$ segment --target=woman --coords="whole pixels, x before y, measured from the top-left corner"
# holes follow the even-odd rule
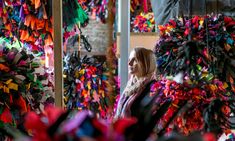
[[[137,107],[134,106],[137,99],[138,99],[144,95],[145,95],[149,94],[150,90],[150,86],[149,86],[156,78],[156,73],[155,75],[156,67],[156,60],[153,51],[143,48],[138,47],[140,48],[134,48],[134,49],[130,54],[128,64],[129,74],[131,75],[126,87],[119,100],[117,107],[116,113],[114,118],[129,117],[137,115],[137,113],[135,113]]]

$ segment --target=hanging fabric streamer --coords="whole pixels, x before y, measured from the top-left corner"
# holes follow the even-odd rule
[[[89,43],[87,37],[84,36],[80,28],[80,37],[81,43],[82,43],[84,48],[89,52],[91,52],[92,48],[91,44]]]
[[[79,21],[82,26],[86,26],[87,22],[88,24],[89,19],[87,14],[82,8],[79,3],[75,0],[63,0],[63,14],[64,12],[63,17],[63,21],[67,27],[73,26],[73,25],[78,24]]]

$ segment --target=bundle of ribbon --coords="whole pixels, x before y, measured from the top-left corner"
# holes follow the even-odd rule
[[[161,34],[160,39],[155,48],[156,52],[156,56],[158,59],[158,68],[161,74],[174,76],[180,72],[180,71],[184,71],[187,76],[194,79],[198,80],[206,76],[209,82],[211,79],[211,77],[215,77],[222,81],[233,82],[233,78],[235,78],[234,67],[234,57],[235,53],[233,48],[234,46],[235,35],[234,31],[235,23],[234,19],[220,15],[218,16],[207,16],[203,17],[195,16],[194,18],[187,20],[183,19],[179,19],[175,21],[172,20],[167,24],[163,26],[159,26],[160,34]],[[190,42],[187,35],[192,34],[192,39]]]
[[[140,15],[138,15],[135,17],[134,17],[132,22],[131,23],[131,28],[132,32],[155,32],[155,26],[154,17],[153,13],[149,13],[145,14],[144,13],[140,13]]]
[[[65,84],[65,96],[64,100],[66,104],[66,108],[71,109],[75,109],[80,110],[87,109],[94,112],[97,116],[101,117],[106,118],[107,114],[108,111],[107,111],[109,103],[109,96],[107,92],[106,88],[108,84],[107,78],[107,74],[105,74],[105,64],[104,63],[99,61],[95,58],[93,57],[89,57],[85,56],[85,57],[81,59],[76,52],[75,53],[67,55],[64,60],[65,60],[64,74]]]
[[[41,58],[37,56],[37,54],[26,52],[26,49],[20,48],[18,43],[12,45],[8,40],[0,38],[0,72],[1,76],[0,87],[0,94],[1,92],[0,101],[1,105],[0,106],[1,111],[0,118],[0,123],[7,123],[14,124],[18,125],[18,122],[20,122],[23,115],[27,112],[31,110],[40,111],[44,103],[45,104],[53,104],[54,103],[52,92],[53,88],[51,83],[48,78],[48,74],[41,63]],[[13,47],[18,45],[18,48]]]
[[[216,16],[206,16],[202,17],[196,16],[193,18],[188,20],[184,19],[171,20],[165,25],[159,26],[160,35],[160,39],[155,48],[159,73],[168,79],[162,79],[156,84],[157,94],[162,94],[167,97],[172,97],[174,101],[162,123],[170,127],[168,123],[173,123],[172,128],[177,127],[183,134],[188,134],[195,129],[200,130],[207,130],[204,128],[209,126],[210,130],[214,130],[215,126],[220,127],[216,132],[228,130],[234,127],[234,123],[228,119],[230,118],[234,118],[234,95],[235,91],[234,80],[235,77],[234,72],[234,43],[235,37],[234,31],[235,23],[234,19],[220,15]],[[181,110],[185,102],[190,104]],[[220,105],[212,103],[224,103]],[[205,117],[205,115],[211,115],[211,117]],[[218,122],[214,122],[217,118]],[[217,99],[221,102],[216,102]],[[174,80],[169,80],[171,78]]]

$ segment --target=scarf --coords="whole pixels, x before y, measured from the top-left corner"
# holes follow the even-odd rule
[[[156,79],[155,74],[156,73],[149,75],[145,77],[138,79],[134,76],[132,76],[128,82],[126,87],[123,92],[119,100],[117,107],[116,113],[114,117],[114,119],[116,119],[126,117],[130,117],[131,115],[131,111],[130,109],[132,105],[135,100],[143,91],[148,83],[153,80]]]

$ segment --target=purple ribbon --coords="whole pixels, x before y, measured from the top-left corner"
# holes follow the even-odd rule
[[[21,20],[24,21],[25,17],[24,10],[23,6],[21,6],[19,15]]]

